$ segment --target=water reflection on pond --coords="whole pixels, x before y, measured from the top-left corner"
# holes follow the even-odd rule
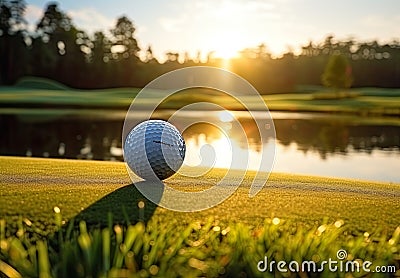
[[[350,116],[333,116],[317,114],[285,113],[272,113],[276,132],[276,154],[274,171],[386,181],[400,182],[400,125],[398,119],[359,118]],[[122,160],[121,137],[123,122],[125,115],[124,111],[89,112],[85,113],[50,111],[38,114],[33,111],[4,111],[0,112],[0,124],[3,131],[0,136],[0,155],[10,155],[44,157],[56,157],[107,160]],[[187,146],[187,157],[185,163],[193,165],[224,167],[240,167],[241,163],[235,163],[229,156],[231,146],[239,152],[248,152],[250,169],[258,169],[261,145],[260,136],[253,120],[241,112],[229,114],[218,112],[189,112],[177,118],[175,123],[178,127],[185,126],[187,122],[210,119],[220,122],[222,127],[226,127],[228,138],[224,136],[222,130],[205,123],[196,124],[185,130],[184,135]],[[250,149],[229,124],[233,117],[237,117],[249,142]],[[271,121],[261,112],[257,117],[268,129]],[[171,114],[165,111],[154,117],[167,119]],[[273,137],[267,138],[265,147],[274,142]],[[142,117],[139,112],[136,117]]]

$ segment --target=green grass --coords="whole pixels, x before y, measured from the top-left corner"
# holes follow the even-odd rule
[[[159,214],[186,222],[207,218],[210,214],[223,221],[236,220],[247,224],[261,223],[265,217],[276,217],[294,220],[300,219],[303,223],[313,224],[326,218],[330,221],[343,220],[355,232],[363,233],[366,231],[378,228],[391,232],[400,224],[400,215],[396,212],[400,210],[399,196],[400,192],[400,184],[382,183],[273,173],[262,191],[254,199],[247,196],[253,173],[249,173],[238,190],[227,200],[215,208],[195,213],[183,213],[175,212],[153,206],[136,189],[131,183],[124,164],[119,162],[103,162],[49,159],[1,157],[0,162],[2,173],[0,188],[2,200],[0,207],[0,215],[5,216],[6,221],[17,220],[20,216],[45,225],[52,219],[54,206],[60,208],[66,221],[76,216],[83,220],[96,223],[104,219],[104,210],[111,210],[114,215],[122,215],[121,205],[125,205],[127,210],[132,214],[132,221],[137,220],[137,203],[142,200],[146,203],[146,215]],[[165,181],[167,185],[184,190],[200,190],[211,186],[226,173],[222,170],[213,170],[200,181],[195,178],[175,176]],[[371,208],[375,209],[365,214]],[[124,217],[116,219],[123,221]]]
[[[13,86],[15,87],[0,87],[0,104],[13,104],[7,106],[22,107],[41,107],[48,108],[57,107],[68,108],[72,107],[77,108],[84,108],[82,107],[93,108],[102,107],[107,108],[111,107],[128,108],[132,100],[141,89],[128,88],[124,88],[101,90],[76,90],[70,89],[62,90],[35,88],[30,88]]]
[[[56,90],[71,90],[71,88],[67,86],[56,81],[44,78],[27,76],[28,77],[23,77],[19,79],[15,85],[17,87],[35,89]]]
[[[337,93],[325,92],[320,93],[298,94],[300,95],[288,94],[265,96],[264,98],[270,110],[307,112],[318,112],[341,113],[357,114],[365,116],[366,115],[400,115],[400,90],[397,90],[392,94],[372,95],[364,94],[362,89],[355,89],[348,92]]]
[[[123,163],[4,157],[0,157],[1,178],[0,183],[0,273],[18,273],[25,277],[48,277],[52,276],[67,277],[117,277],[147,277],[155,274],[160,277],[235,276],[261,276],[256,267],[258,261],[266,256],[271,260],[312,260],[319,261],[336,257],[336,251],[344,248],[353,259],[370,260],[376,265],[395,265],[399,270],[400,254],[400,213],[400,184],[394,184],[273,173],[262,191],[254,198],[248,197],[249,184],[254,174],[249,172],[242,185],[229,199],[215,207],[201,212],[185,213],[170,211],[156,206],[145,199],[131,183]],[[182,190],[197,190],[211,186],[223,175],[224,170],[214,170],[200,180],[181,176],[174,176],[164,182],[169,185]],[[325,272],[324,276],[329,277],[333,274]]]
[[[262,96],[271,111],[322,112],[359,114],[364,116],[369,115],[400,116],[400,89],[362,88],[352,89],[345,92],[334,93],[318,86],[303,86],[293,93],[268,95]],[[16,86],[8,87],[0,87],[0,106],[19,108],[79,108],[127,109],[134,98],[140,90],[139,88],[119,88],[100,90],[75,90],[53,81],[34,77],[26,77],[19,81]],[[214,91],[203,89],[190,89],[167,99],[159,108],[176,109],[193,102],[210,101],[232,110],[243,110],[243,105],[227,95],[219,94]],[[163,96],[164,92],[160,90],[148,90],[146,96],[141,101],[142,108],[151,107],[154,103],[154,99]],[[252,110],[257,110],[264,108],[257,97],[247,96],[243,98]]]
[[[84,221],[79,223],[79,231],[75,231],[71,228],[57,231],[49,240],[30,243],[21,231],[17,237],[0,238],[2,246],[0,253],[0,270],[12,277],[168,277],[287,277],[287,273],[280,274],[276,270],[261,272],[257,269],[258,262],[267,256],[269,262],[273,261],[297,262],[299,266],[305,261],[313,261],[320,270],[320,261],[337,260],[337,250],[346,250],[349,259],[342,262],[359,260],[357,262],[372,261],[371,270],[378,266],[387,266],[392,268],[392,273],[399,268],[400,257],[398,251],[400,235],[400,227],[391,235],[366,234],[358,237],[347,234],[347,230],[340,221],[307,227],[301,224],[276,218],[266,220],[255,228],[235,222],[224,223],[212,217],[183,225],[175,219],[168,221],[160,216],[155,216],[145,224],[141,222],[134,225],[122,226],[118,225],[89,231]],[[306,268],[301,277],[324,277],[344,277],[344,272],[331,273],[328,268],[321,272],[313,272]],[[364,275],[369,274],[362,270],[355,275]]]

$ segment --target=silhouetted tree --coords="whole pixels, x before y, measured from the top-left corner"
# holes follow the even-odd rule
[[[94,33],[94,39],[92,42],[92,47],[93,45],[91,59],[90,61],[97,65],[101,66],[104,63],[108,62],[111,58],[111,48],[112,44],[111,42],[103,32],[99,31]]]
[[[26,62],[27,52],[27,47],[26,42],[29,39],[26,32],[26,22],[23,18],[26,6],[25,1],[21,0],[14,0],[12,1],[0,1],[0,77],[0,83],[7,84],[13,84],[18,78],[24,74],[27,64],[25,63],[21,63],[21,60]]]
[[[10,5],[8,5],[2,1],[1,3],[0,10],[0,35],[10,34],[11,28],[11,10],[9,6]]]
[[[148,46],[147,50],[146,48],[145,62],[149,62],[153,61],[154,58],[155,60],[153,53],[152,47],[150,46]]]
[[[117,84],[116,86],[134,86],[141,81],[138,78],[138,65],[140,62],[138,55],[140,49],[134,34],[136,29],[131,21],[125,16],[119,17],[115,27],[110,30],[112,35],[111,42],[112,40],[111,52],[113,64],[111,66],[113,73],[113,77]]]
[[[138,45],[137,41],[134,35],[136,29],[133,24],[131,20],[130,20],[125,16],[121,16],[123,17],[118,18],[115,28],[111,29],[111,32],[113,36],[114,41],[112,46],[113,58],[117,60],[126,59],[132,56],[137,56],[140,49]]]
[[[88,85],[92,87],[92,89],[96,83],[96,88],[102,88],[112,86],[111,76],[110,61],[112,58],[111,52],[111,48],[112,44],[109,38],[108,38],[103,32],[99,31],[94,33],[94,37],[90,44],[91,50],[89,57],[89,71],[86,77],[90,80]]]
[[[28,31],[24,16],[26,4],[24,0],[0,0],[0,85],[15,83],[22,75],[32,75],[50,78],[74,87],[85,88],[96,88],[129,86],[142,87],[158,76],[171,70],[198,64],[218,67],[225,66],[220,59],[213,57],[213,51],[209,52],[203,62],[200,51],[193,59],[188,53],[166,52],[166,62],[160,64],[154,55],[151,46],[147,47],[141,60],[139,56],[140,49],[135,36],[136,28],[131,20],[124,16],[118,18],[115,26],[109,33],[97,32],[91,38],[82,30],[76,27],[66,13],[60,10],[57,3],[48,3],[34,33]],[[239,58],[230,61],[229,69],[245,78],[262,93],[287,92],[295,90],[297,85],[324,85],[336,88],[346,88],[350,86],[354,75],[354,87],[372,86],[381,87],[400,87],[400,41],[383,44],[376,41],[366,42],[357,42],[353,39],[338,40],[329,34],[321,43],[310,41],[298,56],[290,52],[278,58],[272,58],[265,44],[243,49]]]
[[[45,12],[42,18],[37,25],[36,31],[38,35],[33,42],[33,57],[38,63],[38,70],[40,75],[44,75],[58,80],[68,84],[75,83],[81,85],[84,80],[84,71],[86,64],[86,55],[90,55],[91,50],[89,45],[90,41],[86,33],[77,29],[73,24],[71,19],[63,12],[58,9],[58,5],[54,3],[50,3],[47,7]]]
[[[167,62],[178,62],[179,57],[179,53],[175,52],[167,52],[166,54],[167,58]]]

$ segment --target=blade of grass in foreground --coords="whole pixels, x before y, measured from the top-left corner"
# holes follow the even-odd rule
[[[351,234],[342,219],[332,223],[322,219],[320,224],[311,226],[279,218],[267,218],[263,225],[254,226],[232,222],[222,222],[213,218],[202,221],[196,221],[184,226],[177,226],[175,221],[167,222],[161,217],[154,217],[145,225],[141,222],[129,226],[118,225],[112,230],[95,228],[88,231],[84,222],[79,223],[80,229],[69,237],[55,237],[56,241],[49,238],[49,243],[40,240],[34,245],[29,246],[19,237],[2,237],[0,254],[1,270],[4,274],[9,273],[22,276],[37,277],[97,277],[138,275],[142,276],[157,275],[161,277],[173,277],[178,275],[195,277],[202,276],[214,277],[219,276],[231,277],[241,273],[250,277],[281,276],[274,268],[264,273],[257,270],[257,263],[265,258],[269,261],[294,261],[301,265],[301,261],[315,261],[318,266],[319,262],[331,259],[337,260],[337,250],[344,250],[348,253],[343,262],[357,260],[361,262],[368,260],[373,262],[372,267],[381,266],[393,267],[399,275],[400,257],[400,226],[391,234],[372,230],[362,235]],[[325,269],[317,276],[324,277],[341,277],[344,273],[333,273]],[[356,275],[364,275],[369,274],[362,271]],[[31,255],[33,250],[37,257]],[[61,238],[65,242],[58,242]]]

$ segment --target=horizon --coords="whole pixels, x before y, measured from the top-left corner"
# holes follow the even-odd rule
[[[377,41],[381,43],[389,43],[400,39],[400,33],[397,28],[400,24],[400,17],[396,12],[400,7],[400,2],[389,0],[366,4],[361,1],[339,1],[331,3],[327,9],[323,3],[311,0],[298,0],[244,1],[240,0],[215,2],[207,1],[195,1],[188,4],[182,0],[168,1],[160,0],[154,1],[153,8],[147,3],[141,1],[133,6],[129,1],[121,0],[117,2],[97,1],[96,5],[85,0],[77,2],[69,1],[57,1],[60,10],[70,16],[75,26],[92,36],[95,31],[102,31],[108,34],[110,29],[113,28],[118,17],[125,15],[131,20],[136,28],[135,36],[143,52],[151,45],[155,57],[161,62],[165,61],[166,52],[188,53],[193,59],[200,50],[202,59],[214,51],[214,57],[227,59],[237,57],[240,51],[247,48],[254,48],[264,43],[273,57],[278,57],[289,51],[298,54],[303,46],[307,45],[311,41],[318,44],[331,34],[338,41],[353,39],[359,42]],[[32,0],[26,1],[27,7],[25,16],[31,31],[40,19],[46,6],[53,1]],[[342,9],[346,4],[348,9]]]

